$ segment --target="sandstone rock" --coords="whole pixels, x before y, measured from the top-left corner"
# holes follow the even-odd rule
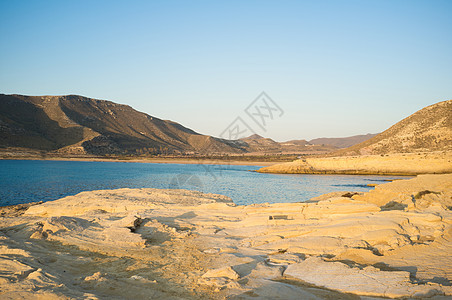
[[[402,271],[381,271],[371,266],[361,269],[357,267],[353,268],[339,262],[327,262],[320,258],[316,257],[311,257],[297,264],[289,265],[284,274],[294,277],[315,285],[339,291],[369,296],[375,296],[395,298],[398,297],[430,297],[434,295],[443,294],[438,285],[432,284],[421,285],[410,283],[410,273]]]
[[[331,195],[314,203],[287,203],[234,206],[227,197],[181,190],[127,189],[88,192],[30,207],[23,215],[1,218],[0,246],[1,298],[32,297],[39,290],[48,298],[148,298],[165,299],[169,298],[198,299],[202,297],[217,299],[230,298],[249,299],[257,297],[323,299],[348,298],[343,292],[364,295],[402,297],[427,297],[434,294],[450,296],[452,276],[452,212],[448,207],[451,195],[452,175],[429,175],[380,185],[373,191],[360,195]],[[317,286],[301,285],[288,279],[290,273]],[[393,209],[395,202],[406,205],[403,210]],[[281,278],[281,273],[287,265],[286,277]],[[380,210],[381,205],[390,210]]]
[[[101,273],[101,272],[97,272],[93,274],[93,275],[85,277],[84,280],[85,281],[105,281],[106,279],[104,278],[104,274]]]
[[[229,266],[230,267],[219,268],[221,269],[215,269],[207,271],[204,275],[201,276],[204,278],[215,278],[213,277],[221,278],[225,278],[235,280],[239,279],[239,275]]]

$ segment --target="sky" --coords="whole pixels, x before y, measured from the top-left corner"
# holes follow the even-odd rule
[[[254,132],[278,141],[327,137],[338,137],[381,132],[423,107],[452,98],[452,1],[381,0],[357,1],[124,1],[14,1],[0,0],[0,94],[59,95],[74,94],[126,104],[155,117],[172,120],[203,134],[218,136],[238,117]],[[281,109],[260,128],[245,111],[263,91]]]

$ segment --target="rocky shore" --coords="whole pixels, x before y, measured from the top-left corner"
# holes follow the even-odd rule
[[[452,151],[438,151],[440,152],[418,153],[409,153],[376,155],[345,156],[333,157],[309,158],[300,159],[290,162],[277,164],[259,169],[258,172],[265,173],[300,174],[342,174],[365,175],[407,175],[452,173]]]
[[[0,222],[0,299],[125,299],[145,299],[154,298],[177,299],[370,299],[374,297],[451,299],[452,293],[452,174],[439,175],[421,175],[413,179],[396,181],[380,185],[369,193],[336,192],[313,199],[308,203],[262,204],[238,206],[225,196],[183,190],[123,189],[85,192],[58,200],[19,209],[3,210]]]

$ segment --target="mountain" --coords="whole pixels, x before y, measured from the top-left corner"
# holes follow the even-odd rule
[[[253,134],[247,137],[242,138],[239,140],[245,140],[243,141],[250,140],[256,140],[263,139],[265,138],[257,134]]]
[[[310,144],[325,145],[330,145],[339,148],[346,148],[362,142],[367,140],[377,135],[378,134],[368,134],[364,135],[357,135],[348,137],[336,138],[319,138],[313,139],[309,141]]]
[[[291,140],[284,142],[280,143],[285,152],[295,152],[296,149],[303,149],[305,150],[301,153],[304,154],[317,154],[328,153],[333,151],[337,149],[337,147],[330,145],[314,144],[309,142],[305,140]]]
[[[269,138],[265,138],[257,134],[254,134],[248,137],[242,138],[240,140],[246,143],[246,147],[247,151],[256,154],[316,154],[327,153],[336,150],[337,148],[333,146],[327,145],[313,145],[305,140],[294,140],[283,142],[277,142]]]
[[[94,99],[76,95],[58,96],[32,96],[0,94],[0,149],[12,150],[16,148],[63,155],[148,155],[169,154],[174,155],[187,154],[202,155],[225,154],[239,154],[250,153],[258,155],[267,154],[285,154],[324,153],[332,151],[334,147],[312,146],[305,140],[280,143],[256,134],[239,140],[227,140],[200,134],[173,121],[163,120],[138,111],[127,105],[118,104],[110,101]]]
[[[246,143],[248,152],[252,152],[256,153],[260,152],[265,153],[280,153],[281,151],[281,145],[277,142],[269,138],[265,138],[257,134],[252,135],[248,137],[242,138],[240,140]]]
[[[118,104],[110,101],[94,99],[76,95],[58,96],[36,96],[8,95],[0,94],[0,149],[11,149],[15,148],[37,150],[46,153],[57,153],[65,155],[91,154],[96,155],[143,155],[170,154],[174,155],[183,154],[205,155],[220,154],[239,154],[250,153],[258,155],[269,154],[322,154],[331,152],[336,150],[339,144],[343,146],[345,140],[350,143],[358,140],[360,136],[341,139],[331,139],[336,142],[296,140],[280,142],[255,134],[239,140],[226,140],[200,134],[173,121],[163,120],[138,111],[127,105]]]
[[[390,154],[391,153],[410,153],[452,150],[452,100],[448,100],[431,105],[418,111],[394,125],[385,131],[368,140],[342,150],[330,154],[334,156],[355,155]]]
[[[299,146],[316,145],[320,145],[318,144],[314,144],[309,142],[305,140],[292,140],[281,143],[281,144],[287,146]]]
[[[294,161],[270,166],[257,170],[263,173],[317,174],[342,174],[411,175],[425,174],[446,173],[452,172],[452,100],[447,100],[424,108],[397,123],[385,131],[368,140],[347,148],[321,156],[313,157],[303,157]]]
[[[246,143],[239,141],[229,141],[200,134],[175,122],[159,119],[138,111],[126,105],[74,95],[62,96],[29,96],[0,94],[0,146],[4,148],[9,147],[17,147],[73,154],[94,154],[98,155],[115,154],[139,154],[148,153],[152,154],[189,153],[241,153],[246,152]]]

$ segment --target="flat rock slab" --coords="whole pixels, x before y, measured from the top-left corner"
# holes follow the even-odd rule
[[[225,196],[183,190],[125,189],[86,192],[22,209],[20,214],[12,207],[0,219],[0,299],[11,299],[40,297],[46,299],[126,299],[263,299],[354,299],[353,293],[364,297],[397,297],[443,299],[452,296],[452,212],[450,208],[452,196],[452,174],[444,175],[427,175],[380,185],[374,191],[363,194],[329,194],[313,203],[285,203],[238,206]]]
[[[370,296],[375,296],[395,298],[400,297],[430,297],[436,295],[444,295],[439,285],[432,284],[420,285],[411,283],[410,278],[410,273],[403,271],[382,271],[369,265],[362,269],[356,267],[352,267],[340,262],[327,262],[319,257],[311,257],[299,263],[293,264],[288,266],[284,274],[304,281],[315,285],[342,292]]]

